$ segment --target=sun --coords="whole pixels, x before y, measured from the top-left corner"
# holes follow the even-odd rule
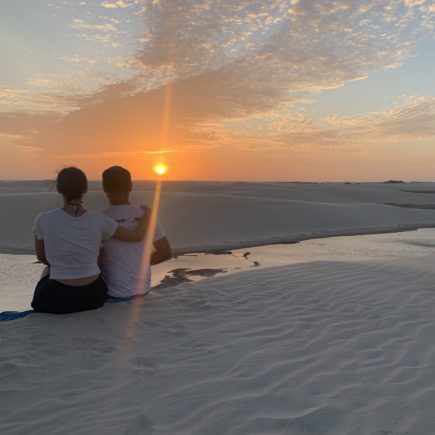
[[[167,172],[168,168],[167,167],[165,164],[160,163],[160,164],[155,165],[154,168],[153,167],[155,173],[159,175],[163,175]]]

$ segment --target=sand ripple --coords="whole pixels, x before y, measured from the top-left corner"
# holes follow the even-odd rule
[[[139,303],[108,305],[99,311],[65,316],[37,315],[1,326],[0,359],[0,433],[5,434],[60,435],[77,434],[270,434],[429,435],[435,433],[433,406],[435,399],[435,277],[432,257],[419,259],[384,262],[321,262],[258,270],[160,290]]]

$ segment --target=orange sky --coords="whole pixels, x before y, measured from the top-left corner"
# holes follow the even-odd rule
[[[116,157],[107,156],[96,159],[90,159],[86,156],[70,158],[44,157],[31,158],[14,153],[8,160],[8,168],[3,171],[4,179],[37,179],[54,178],[57,170],[65,166],[75,165],[83,169],[91,179],[99,179],[102,171],[113,164],[121,165],[129,169],[135,179],[154,179],[155,175],[152,169],[155,164],[162,162],[168,165],[169,170],[163,179],[174,180],[182,179],[193,180],[213,180],[280,181],[284,180],[303,181],[344,181],[348,180],[363,181],[384,181],[390,179],[398,179],[430,181],[435,179],[435,147],[420,145],[420,150],[409,154],[406,149],[398,152],[392,147],[383,151],[369,152],[364,150],[347,153],[339,151],[324,151],[313,154],[309,152],[296,154],[258,151],[230,150],[218,148],[206,152],[188,151],[170,153],[162,155],[146,154],[139,156],[120,155]],[[361,167],[370,168],[363,176],[359,172]]]

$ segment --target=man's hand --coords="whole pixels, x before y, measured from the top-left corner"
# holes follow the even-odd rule
[[[151,254],[150,265],[155,265],[163,262],[168,260],[172,258],[172,250],[168,240],[166,237],[165,237],[153,242],[154,248],[157,250]]]

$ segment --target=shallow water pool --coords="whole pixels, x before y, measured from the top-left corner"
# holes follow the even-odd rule
[[[298,243],[269,245],[234,250],[219,254],[201,253],[193,253],[181,255],[153,268],[153,280],[154,292],[163,287],[173,286],[181,282],[195,281],[209,277],[266,267],[295,264],[313,261],[353,261],[375,259],[384,260],[394,258],[414,257],[435,254],[435,229],[422,229],[414,231],[396,233],[335,237],[309,240]],[[43,265],[35,264],[35,256],[23,255],[0,254],[0,311],[28,309],[33,291],[34,284],[38,279]]]

